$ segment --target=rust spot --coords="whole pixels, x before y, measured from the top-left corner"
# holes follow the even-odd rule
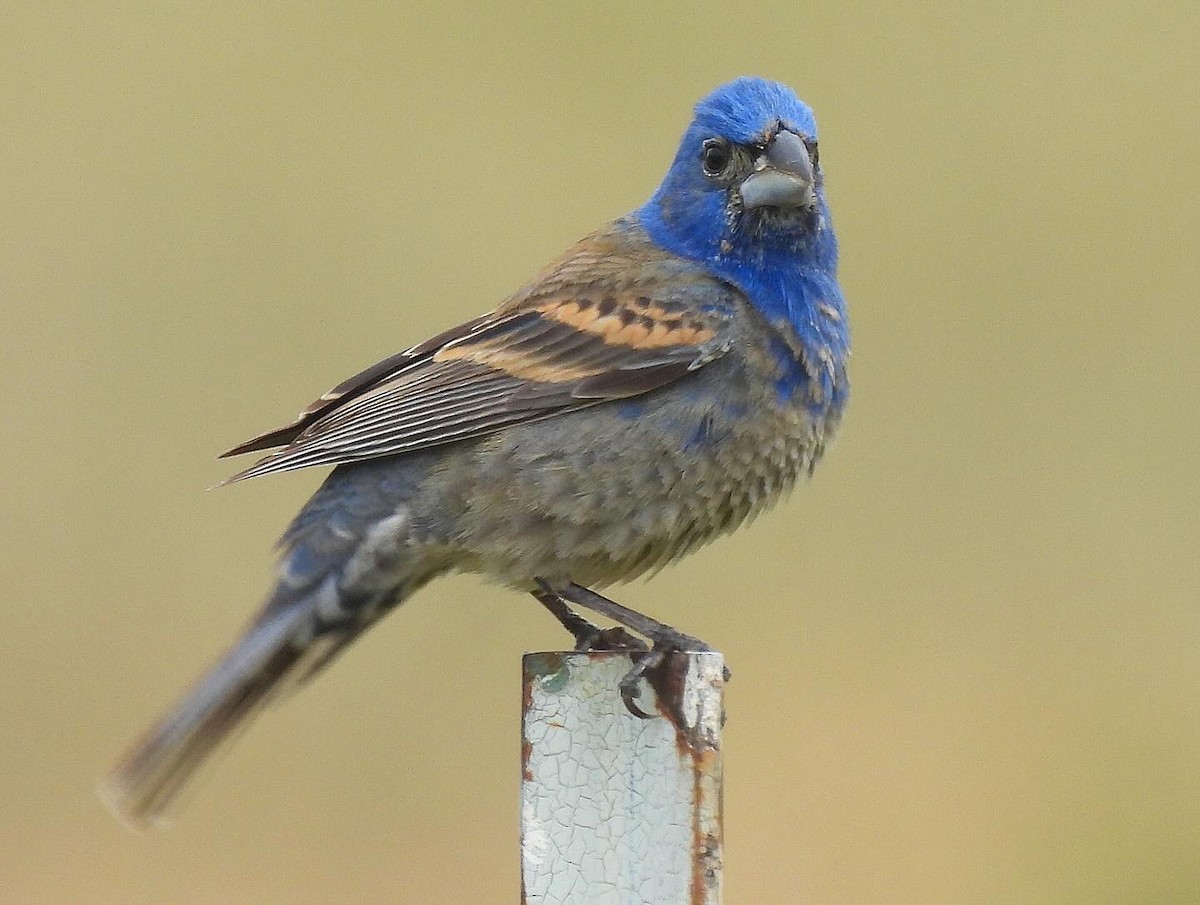
[[[671,722],[676,732],[676,747],[680,758],[686,758],[692,769],[693,786],[692,791],[692,874],[690,888],[690,902],[694,905],[705,905],[715,900],[714,888],[719,882],[723,856],[720,830],[723,824],[723,801],[719,798],[715,803],[716,819],[707,826],[701,824],[702,801],[713,792],[710,778],[717,773],[720,751],[703,733],[699,725],[689,725],[682,712],[682,696],[687,677],[688,655],[675,652],[657,669],[646,675],[655,692],[657,708],[662,716]],[[721,786],[718,781],[716,789],[719,797]]]
[[[703,834],[694,825],[693,852],[693,873],[690,894],[692,905],[705,905],[716,900],[715,896],[710,894],[717,883],[722,866],[721,840],[709,834]]]
[[[532,743],[526,738],[522,738],[522,776],[524,781],[528,782],[532,782],[534,778],[531,769],[529,765],[532,752]]]
[[[532,707],[532,696],[533,684],[536,679],[527,660],[523,662],[522,703],[522,714],[527,715]],[[522,724],[522,741],[521,754],[522,776],[524,780],[528,782],[534,780],[530,767],[530,761],[533,745],[525,734],[524,718]]]
[[[691,898],[693,905],[702,905],[717,901],[714,888],[719,883],[723,862],[722,838],[723,826],[723,805],[722,788],[719,781],[717,787],[717,800],[714,805],[716,813],[713,822],[707,827],[703,826],[700,819],[702,809],[699,803],[705,799],[704,777],[713,775],[717,770],[717,765],[713,763],[719,756],[719,750],[709,747],[698,753],[693,761],[692,866]]]
[[[681,711],[683,690],[687,679],[688,654],[679,652],[670,653],[659,668],[650,671],[645,675],[655,692],[656,708],[660,714],[672,724],[676,732],[676,746],[680,756],[694,759],[716,750],[699,725],[688,725]]]

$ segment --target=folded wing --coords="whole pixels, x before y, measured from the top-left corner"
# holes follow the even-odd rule
[[[392,455],[487,434],[505,426],[645,393],[670,383],[723,354],[728,347],[727,325],[733,302],[727,288],[708,280],[679,280],[676,272],[673,280],[637,282],[614,288],[595,281],[572,286],[570,280],[549,281],[544,292],[528,291],[505,306],[381,362],[331,390],[303,411],[295,422],[234,447],[226,456],[286,445],[226,482],[315,465],[334,465]]]

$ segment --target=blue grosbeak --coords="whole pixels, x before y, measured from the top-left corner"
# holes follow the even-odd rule
[[[741,78],[701,99],[665,179],[647,204],[583,239],[495,310],[386,359],[326,393],[288,425],[235,447],[227,456],[280,447],[230,481],[321,464],[337,467],[283,535],[277,581],[259,614],[228,653],[117,767],[104,792],[116,811],[134,825],[154,823],[206,756],[280,690],[309,677],[376,621],[431,579],[452,571],[480,572],[542,598],[586,643],[585,622],[565,606],[568,601],[620,617],[630,614],[587,589],[650,572],[739,525],[777,500],[819,460],[847,401],[848,332],[843,298],[836,280],[837,246],[825,199],[813,113],[787,87],[761,79]],[[625,621],[657,642],[679,641],[650,620]]]

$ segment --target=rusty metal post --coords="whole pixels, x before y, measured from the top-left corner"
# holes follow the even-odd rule
[[[628,712],[617,686],[634,664],[624,652],[540,653],[524,656],[521,844],[523,905],[720,905],[722,880],[722,788],[721,733],[723,721],[724,660],[717,652],[673,654],[639,698],[639,707],[654,717],[644,720]]]

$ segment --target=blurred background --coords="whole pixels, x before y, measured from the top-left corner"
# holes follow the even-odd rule
[[[205,780],[172,831],[138,836],[115,824],[93,795],[94,780],[231,639],[268,587],[274,538],[322,477],[304,472],[206,493],[235,467],[214,455],[290,416],[331,384],[388,354],[493,306],[577,237],[643,202],[663,174],[698,96],[746,72],[785,80],[816,108],[855,339],[854,396],[839,443],[809,485],[753,526],[617,597],[718,645],[732,664],[726,756],[727,901],[734,903],[1183,903],[1200,901],[1200,367],[1198,363],[1200,4],[1158,3],[867,4],[763,2],[757,4],[452,6],[385,4],[157,9],[152,5],[7,3],[0,20],[0,381],[5,393],[1,460],[0,901],[19,903],[514,902],[518,899],[519,655],[565,641],[533,601],[464,576],[431,585],[303,693],[261,719]]]

